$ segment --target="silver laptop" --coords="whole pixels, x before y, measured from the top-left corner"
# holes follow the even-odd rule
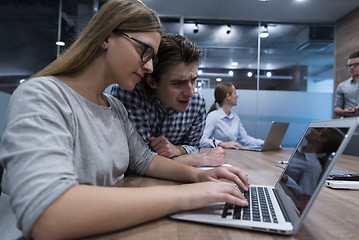
[[[171,215],[172,218],[182,220],[254,230],[288,235],[297,233],[302,225],[304,219],[307,214],[335,163],[340,157],[358,125],[358,118],[348,118],[344,119],[311,122],[307,127],[302,137],[290,158],[286,167],[280,176],[275,186],[265,186],[253,185],[249,186],[249,190],[246,194],[250,207],[244,207],[234,206],[223,202],[219,202],[200,209],[182,212]],[[313,154],[307,153],[309,148],[315,143],[319,136],[324,144],[321,149],[320,153]],[[256,204],[257,199],[262,201]]]
[[[262,151],[278,150],[280,146],[286,132],[289,125],[289,123],[287,122],[279,122],[273,121],[272,123],[269,131],[262,146],[243,146],[240,150]]]

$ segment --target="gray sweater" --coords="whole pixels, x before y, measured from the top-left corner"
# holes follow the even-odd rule
[[[11,221],[16,219],[17,226],[25,237],[29,237],[30,231],[34,223],[43,211],[66,190],[75,185],[84,184],[103,186],[111,186],[117,181],[122,179],[127,168],[139,174],[144,174],[156,153],[151,151],[132,125],[127,116],[126,110],[118,100],[106,94],[110,107],[106,107],[95,104],[84,98],[59,80],[53,77],[42,77],[29,80],[18,87],[11,97],[5,122],[4,131],[0,145],[0,162],[5,168],[2,185],[5,195],[1,195],[0,208],[0,234],[2,239],[16,237],[19,232]]]

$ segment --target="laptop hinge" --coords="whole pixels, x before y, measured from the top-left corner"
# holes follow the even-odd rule
[[[286,211],[284,207],[284,206],[280,200],[277,192],[276,189],[272,189],[275,196],[279,205],[279,207],[280,207],[286,222],[290,222],[289,216]]]

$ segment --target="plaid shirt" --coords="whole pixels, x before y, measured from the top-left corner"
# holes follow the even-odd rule
[[[133,91],[128,91],[120,88],[118,85],[114,85],[110,94],[119,99],[126,107],[130,118],[136,126],[137,130],[148,144],[148,137],[158,137],[162,135],[166,137],[172,144],[180,146],[185,149],[187,153],[198,153],[200,148],[199,142],[203,133],[205,124],[206,112],[205,100],[200,93],[195,92],[187,111],[183,112],[177,112],[173,110],[167,111],[156,97],[149,100],[146,96],[138,83]]]

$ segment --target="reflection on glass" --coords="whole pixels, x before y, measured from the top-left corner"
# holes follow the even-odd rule
[[[303,211],[315,189],[322,174],[326,169],[329,164],[329,158],[333,157],[338,149],[348,129],[328,128],[309,128],[307,131],[301,144],[297,149],[291,161],[282,176],[280,183],[288,196],[290,196],[294,202],[299,212]]]

